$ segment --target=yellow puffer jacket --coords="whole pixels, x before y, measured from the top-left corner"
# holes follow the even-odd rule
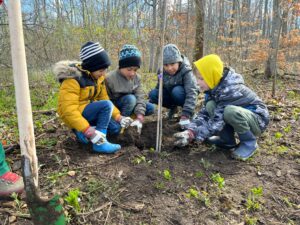
[[[104,80],[105,80],[105,77],[101,77],[97,80],[95,80],[89,75],[83,71],[80,70],[80,63],[73,61],[61,61],[56,63],[53,70],[58,79],[61,84],[59,92],[58,101],[58,113],[61,118],[67,126],[73,129],[80,131],[84,131],[89,126],[89,122],[81,115],[85,107],[90,103],[94,101],[105,100],[109,100]],[[121,115],[119,110],[115,106],[113,110],[112,117],[117,121]]]

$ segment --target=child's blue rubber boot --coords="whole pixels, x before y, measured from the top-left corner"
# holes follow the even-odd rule
[[[105,139],[98,142],[94,144],[93,145],[93,150],[96,152],[100,153],[104,153],[111,154],[116,152],[121,149],[121,146],[119,144],[115,144],[108,142],[106,138]]]
[[[235,148],[237,149],[233,151],[232,156],[237,159],[243,160],[244,161],[251,157],[255,152],[255,151],[258,147],[257,142],[257,140],[253,133],[250,130],[242,134],[238,134],[239,136],[240,142],[238,148]]]
[[[72,129],[72,130],[76,136],[76,137],[78,141],[79,142],[83,144],[88,144],[89,142],[89,141],[85,136],[83,133],[84,132],[80,132],[74,129]]]
[[[220,148],[225,149],[231,149],[236,147],[237,145],[234,135],[234,131],[233,127],[228,124],[226,124],[223,129],[219,132],[218,136],[212,136],[208,138],[207,138],[206,142],[209,144],[215,145]]]

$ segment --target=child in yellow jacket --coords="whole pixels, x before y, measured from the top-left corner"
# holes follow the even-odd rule
[[[121,146],[117,144],[113,144],[107,141],[106,136],[108,127],[111,117],[123,127],[129,126],[132,121],[131,118],[121,116],[120,112],[109,99],[104,81],[107,68],[109,67],[111,63],[108,54],[99,43],[87,42],[81,47],[80,56],[81,62],[62,61],[57,63],[54,67],[54,72],[61,84],[59,92],[58,103],[58,113],[67,126],[69,126],[75,133],[79,141],[83,143],[88,143],[89,139],[93,144],[93,150],[102,153],[113,153],[119,150]]]

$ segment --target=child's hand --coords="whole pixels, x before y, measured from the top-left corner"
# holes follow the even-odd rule
[[[120,124],[122,128],[127,128],[133,121],[134,120],[129,117],[126,117],[122,116],[120,120]]]
[[[185,131],[176,133],[173,135],[175,138],[176,139],[174,144],[176,145],[174,146],[182,147],[187,145],[194,139],[194,135],[192,131],[191,130],[187,130]]]
[[[190,119],[189,118],[185,116],[181,116],[179,123],[179,125],[180,125],[182,130],[188,129],[187,128],[187,127],[190,123]]]
[[[136,120],[129,125],[133,127],[136,126],[137,127],[137,131],[140,136],[142,128],[143,125],[139,119]]]
[[[83,133],[93,144],[100,142],[104,142],[106,137],[103,133],[97,130],[93,127],[89,126]]]

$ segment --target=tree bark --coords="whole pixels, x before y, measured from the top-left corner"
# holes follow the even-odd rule
[[[202,57],[203,57],[204,39],[204,1],[202,0],[195,0],[196,19],[196,27],[195,38],[194,57],[194,62]]]
[[[281,26],[281,21],[279,5],[279,0],[274,0],[273,3],[273,15],[272,30],[270,39],[271,45],[270,51],[265,70],[265,75],[269,78],[273,77],[272,95],[275,96],[276,89],[277,73],[277,55],[278,51],[280,34]]]

